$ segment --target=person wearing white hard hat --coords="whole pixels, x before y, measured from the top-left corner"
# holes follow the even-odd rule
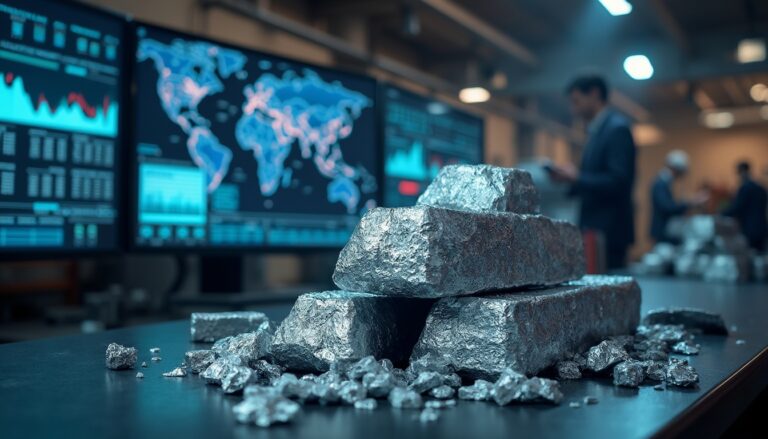
[[[652,213],[650,229],[650,235],[657,242],[663,242],[676,243],[674,239],[667,234],[667,224],[673,217],[683,215],[691,208],[703,204],[706,200],[706,196],[701,194],[689,201],[677,201],[673,194],[672,185],[675,181],[683,177],[687,173],[689,165],[689,159],[687,154],[680,150],[673,150],[666,156],[666,165],[659,173],[653,183],[651,189]]]

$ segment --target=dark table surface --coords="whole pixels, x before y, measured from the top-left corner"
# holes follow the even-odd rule
[[[738,326],[730,337],[698,336],[703,352],[689,359],[701,376],[699,389],[655,391],[650,384],[639,389],[616,388],[607,380],[584,380],[562,383],[565,400],[560,406],[515,406],[499,407],[494,404],[460,401],[456,408],[444,410],[439,421],[425,425],[414,419],[418,411],[392,409],[385,403],[373,412],[356,411],[349,407],[307,406],[293,424],[265,429],[235,423],[231,408],[241,397],[222,394],[216,386],[208,386],[195,375],[183,379],[161,377],[161,373],[180,365],[185,351],[201,346],[189,343],[188,322],[176,322],[110,331],[92,335],[61,337],[0,346],[0,438],[31,437],[165,437],[178,438],[217,437],[333,438],[436,437],[553,437],[626,438],[675,435],[682,433],[713,437],[725,429],[768,383],[767,357],[768,333],[768,288],[764,285],[721,285],[689,280],[640,278],[643,293],[643,311],[664,306],[693,306],[722,313],[728,325]],[[144,380],[135,379],[136,371],[109,371],[104,366],[104,351],[110,341],[139,348],[139,362],[148,362]],[[262,308],[272,319],[281,319],[289,312],[289,306],[273,305]],[[598,397],[600,404],[571,409],[568,404],[589,395]],[[149,348],[161,347],[162,362],[150,362]]]

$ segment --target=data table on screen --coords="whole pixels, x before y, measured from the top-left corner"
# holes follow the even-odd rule
[[[2,0],[0,6],[0,143],[0,251],[49,251],[112,250],[118,246],[119,176],[121,149],[120,114],[123,94],[122,63],[124,19],[82,5],[43,0],[38,1]]]

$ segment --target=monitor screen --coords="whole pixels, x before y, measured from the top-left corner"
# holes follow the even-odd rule
[[[118,172],[121,153],[120,136],[121,78],[124,22],[121,18],[68,2],[40,0],[0,0],[0,252],[7,254],[20,251],[59,251],[112,250],[118,245]]]
[[[176,247],[220,248],[225,247],[342,247],[364,212],[376,206],[378,197],[375,103],[376,85],[373,79],[313,66],[147,25],[137,26],[136,69],[137,110],[135,123],[136,193],[135,244],[139,247],[169,248]]]
[[[414,94],[391,86],[384,86],[383,91],[384,96],[383,103],[384,171],[385,175],[384,192],[384,204],[389,207],[413,206],[418,197],[436,175],[440,168],[449,164],[475,164],[483,162],[483,140],[484,126],[483,119],[455,109],[445,103]]]

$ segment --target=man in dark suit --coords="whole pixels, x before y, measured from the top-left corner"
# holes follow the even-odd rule
[[[628,120],[623,116],[608,106],[608,88],[605,80],[598,76],[591,75],[577,78],[566,88],[573,113],[587,122],[588,137],[583,153],[580,168],[552,166],[549,173],[553,179],[571,183],[571,193],[581,199],[580,224],[581,228],[601,231],[605,238],[607,267],[611,269],[626,267],[628,247],[634,243],[634,209],[632,195],[635,178],[635,145]]]
[[[678,150],[673,150],[666,156],[666,166],[658,174],[651,187],[651,195],[652,213],[650,229],[650,235],[657,242],[664,242],[677,244],[678,240],[668,235],[667,230],[667,223],[674,217],[683,215],[692,208],[703,204],[707,199],[707,195],[699,194],[689,201],[677,201],[673,195],[672,186],[673,182],[681,178],[687,173],[689,160],[685,152]]]
[[[768,206],[768,196],[765,189],[750,177],[750,164],[744,161],[737,164],[737,171],[741,181],[741,185],[732,203],[723,211],[724,215],[732,217],[738,222],[742,232],[748,240],[750,247],[760,251],[764,251],[768,234],[768,219],[766,218]]]

